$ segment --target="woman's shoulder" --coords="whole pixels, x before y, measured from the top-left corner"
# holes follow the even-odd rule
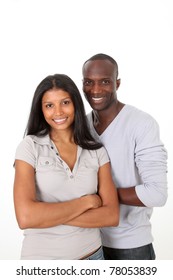
[[[26,136],[21,140],[17,146],[16,151],[17,153],[26,151],[27,150],[32,150],[34,146],[34,140],[33,142],[34,136],[35,135],[28,135]]]
[[[99,159],[97,160],[106,159],[104,160],[109,161],[109,158],[108,153],[105,147],[103,146],[99,148],[94,150],[89,150],[89,154],[90,153],[92,157],[96,157]]]
[[[48,144],[50,140],[49,136],[48,135],[44,136],[28,135],[26,135],[20,143],[25,143],[32,144],[30,143],[35,144],[33,143],[42,144]]]

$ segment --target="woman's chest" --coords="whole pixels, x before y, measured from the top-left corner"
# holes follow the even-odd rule
[[[91,158],[81,153],[77,158],[75,162],[74,166],[72,170],[64,159],[61,158],[58,154],[50,153],[46,155],[40,153],[37,160],[35,177],[36,175],[36,185],[38,197],[41,200],[50,202],[63,201],[80,197],[83,195],[95,193],[97,192],[98,182],[98,170],[99,166],[97,158]]]

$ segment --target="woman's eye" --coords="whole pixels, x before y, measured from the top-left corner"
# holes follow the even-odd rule
[[[67,105],[71,102],[68,100],[67,100],[63,101],[64,106],[65,105]]]
[[[51,104],[46,104],[46,108],[50,108],[54,105]]]

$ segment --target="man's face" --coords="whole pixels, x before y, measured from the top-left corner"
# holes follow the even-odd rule
[[[115,66],[108,60],[96,60],[92,61],[88,61],[84,66],[83,69],[83,90],[86,98],[90,105],[93,109],[98,111],[105,110],[111,106],[111,104],[117,100],[116,91],[118,87],[119,84],[117,80],[117,70]]]

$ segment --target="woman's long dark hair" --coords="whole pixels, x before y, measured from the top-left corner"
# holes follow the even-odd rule
[[[54,75],[50,75],[43,79],[37,87],[34,94],[33,98],[29,117],[27,126],[25,131],[25,135],[29,135],[44,136],[48,134],[50,130],[50,126],[46,121],[43,114],[42,109],[42,99],[45,92],[51,89],[60,89],[68,92],[72,100],[75,110],[75,117],[73,125],[74,131],[74,139],[75,143],[85,149],[89,149],[93,150],[102,147],[102,144],[97,142],[93,137],[90,132],[85,111],[84,105],[79,91],[77,87],[71,78],[66,75],[62,74],[56,74]]]

